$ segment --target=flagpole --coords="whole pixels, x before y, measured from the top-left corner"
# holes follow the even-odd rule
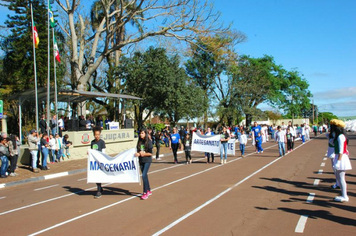
[[[58,120],[59,120],[58,113],[58,106],[57,108],[58,103],[56,102],[58,102],[57,93],[57,88],[56,71],[56,58],[54,53],[54,58],[53,56],[54,62],[53,61],[54,65],[54,83],[55,95],[54,93],[55,99],[55,112],[57,119]],[[55,43],[54,28],[52,28],[52,33],[53,39],[52,37],[53,45],[53,52],[55,53]],[[57,124],[56,133],[60,134],[59,133],[59,127]]]
[[[48,70],[47,87],[47,133],[49,134],[50,129],[49,124],[50,126],[50,33],[49,16],[49,0],[47,2],[47,14],[48,38]],[[57,119],[58,121],[58,118]]]
[[[36,54],[35,45],[34,28],[34,23],[33,16],[32,3],[31,6],[31,15],[32,29],[33,47],[34,63],[34,67],[35,85],[35,94],[36,118],[36,129],[38,133],[39,128],[39,124],[38,109],[38,101],[37,84],[37,79],[36,62]],[[21,130],[21,127],[20,128]]]

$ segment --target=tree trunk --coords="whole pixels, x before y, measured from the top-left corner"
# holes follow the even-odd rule
[[[246,114],[246,127],[249,127],[251,125],[252,119],[252,115],[248,114]]]

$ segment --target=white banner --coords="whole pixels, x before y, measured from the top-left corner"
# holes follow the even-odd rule
[[[221,136],[219,135],[214,135],[210,136],[198,134],[195,132],[193,133],[192,146],[192,151],[196,151],[220,154],[220,150],[221,142],[220,143]],[[230,155],[235,155],[235,139],[230,139],[228,142],[228,149],[227,154]]]
[[[192,147],[192,151],[199,151],[203,152],[216,153],[216,154],[220,153],[220,135],[216,135],[210,136],[198,134],[195,132],[193,132]]]
[[[235,143],[236,139],[234,138],[230,138],[230,140],[228,142],[228,149],[227,154],[230,155],[234,155],[235,157]]]
[[[93,149],[89,149],[89,153],[87,171],[87,182],[90,183],[140,183],[140,178],[138,158],[134,156],[136,151],[135,148],[133,148],[118,154],[114,157],[111,157],[103,153]]]

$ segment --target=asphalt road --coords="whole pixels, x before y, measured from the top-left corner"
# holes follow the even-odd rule
[[[100,234],[125,235],[291,235],[299,234],[310,235],[356,235],[356,157],[355,136],[351,136],[349,150],[352,163],[355,169],[347,172],[348,190],[350,201],[346,203],[337,203],[332,200],[340,192],[330,188],[334,181],[330,160],[325,158],[327,140],[321,136],[303,145],[298,141],[294,151],[282,158],[278,158],[278,149],[276,143],[264,143],[265,152],[257,155],[252,147],[247,148],[247,157],[241,158],[237,156],[228,158],[228,163],[220,166],[218,157],[215,164],[206,164],[202,153],[193,153],[194,164],[188,165],[182,164],[176,165],[172,164],[172,157],[165,157],[162,162],[152,164],[149,175],[150,183],[154,194],[144,201],[139,199],[139,195],[142,191],[142,186],[135,184],[107,184],[104,188],[104,195],[99,199],[93,199],[96,189],[95,184],[86,184],[86,173],[81,173],[50,180],[41,181],[0,189],[0,223],[1,235],[96,235]],[[182,162],[184,157],[180,155]]]

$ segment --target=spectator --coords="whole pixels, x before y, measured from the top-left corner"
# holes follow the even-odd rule
[[[58,123],[59,123],[56,115],[53,115],[51,122],[51,131],[52,135],[55,135],[55,133],[58,133]]]
[[[65,128],[64,118],[62,115],[58,121],[58,132],[52,133],[53,137],[54,137],[56,133],[59,133],[59,136],[62,136],[62,132]]]
[[[49,141],[48,143],[51,156],[50,158],[51,162],[51,163],[55,163],[56,157],[56,140],[52,134],[49,137]]]
[[[49,146],[49,145],[47,141],[48,135],[45,133],[44,133],[41,139],[41,145],[42,161],[42,168],[40,169],[44,170],[48,170],[51,168],[47,167],[48,150]]]
[[[1,136],[0,139],[0,158],[1,162],[0,177],[2,178],[6,178],[6,171],[8,167],[8,161],[9,153],[7,145],[7,139]]]
[[[38,147],[39,137],[37,131],[33,129],[33,130],[30,131],[30,136],[29,134],[28,139],[29,149],[31,154],[32,160],[32,168],[33,172],[37,173],[39,172],[37,168],[38,152]]]
[[[39,124],[40,131],[42,134],[46,132],[47,130],[47,123],[45,119],[45,115],[43,114],[42,113],[41,118]]]
[[[97,118],[96,122],[96,126],[101,127],[99,128],[103,129],[103,119],[101,115],[100,114]]]
[[[67,156],[68,160],[70,157],[69,148],[72,144],[72,142],[67,139],[69,138],[68,134],[65,134],[62,141],[63,147],[65,151],[62,153],[63,159],[64,161],[64,157]]]
[[[15,135],[10,135],[10,137],[8,143],[9,152],[10,162],[10,170],[9,172],[11,177],[17,176],[17,174],[15,172],[17,164],[18,156],[19,152],[18,151],[19,148],[17,144],[18,137]]]
[[[84,116],[82,114],[79,119],[79,130],[82,131],[86,130],[86,121]]]
[[[55,162],[60,162],[60,160],[63,154],[63,147],[62,138],[58,135],[60,134],[56,134],[55,139],[55,146],[56,154],[56,158]]]
[[[109,124],[111,121],[109,117],[106,117],[105,122],[105,126],[106,130],[109,130]]]

